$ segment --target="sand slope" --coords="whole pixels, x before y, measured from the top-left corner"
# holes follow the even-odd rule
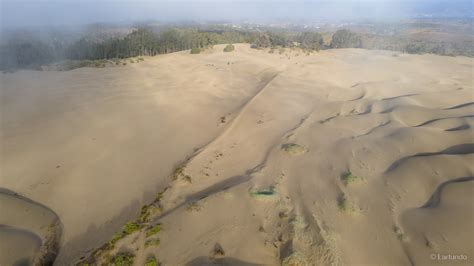
[[[119,252],[134,253],[136,265],[141,265],[152,254],[165,265],[202,265],[216,263],[239,265],[266,264],[326,265],[331,264],[357,265],[453,263],[430,260],[430,254],[465,254],[470,260],[455,263],[471,264],[473,255],[472,204],[474,108],[471,59],[349,49],[324,51],[309,55],[296,50],[274,55],[238,44],[234,53],[223,53],[221,45],[201,55],[178,53],[150,58],[137,65],[100,69],[80,69],[68,72],[20,72],[2,75],[2,186],[46,205],[57,213],[64,227],[58,266],[76,262],[83,256],[90,261],[105,262]],[[140,229],[90,257],[90,252],[108,241],[122,225],[138,217],[141,205],[151,203],[160,210],[141,222]],[[161,223],[161,232],[147,237],[148,227]],[[147,241],[157,239],[161,244],[144,247]],[[155,195],[166,187],[164,193],[154,201]],[[173,174],[179,162],[185,163]]]

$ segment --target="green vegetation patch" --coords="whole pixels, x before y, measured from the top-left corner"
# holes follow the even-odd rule
[[[109,247],[113,247],[115,243],[126,236],[135,232],[141,229],[142,227],[142,225],[136,222],[129,222],[122,227],[122,231],[115,233],[111,240],[108,242],[109,246]]]
[[[123,229],[123,233],[125,233],[127,235],[132,233],[141,229],[141,227],[143,226],[136,222],[128,222],[128,223],[124,225]]]
[[[273,185],[268,188],[266,188],[250,192],[251,196],[258,199],[274,199],[277,194]]]
[[[155,246],[155,247],[160,245],[160,239],[153,239],[151,240],[147,240],[145,243],[145,247],[150,247]]]
[[[158,262],[156,258],[155,259],[155,255],[154,257],[153,255],[149,257],[146,261],[144,265],[145,266],[157,266],[158,264]]]
[[[162,208],[161,207],[154,204],[149,204],[151,205],[146,205],[142,206],[141,212],[139,217],[138,220],[141,223],[145,223],[150,221],[150,217],[161,212],[162,210]]]
[[[283,150],[292,155],[298,155],[306,152],[307,150],[304,146],[297,144],[291,143],[287,143],[289,144],[283,144],[282,147]]]
[[[162,197],[163,199],[164,191],[157,193],[156,196],[155,201],[157,202],[161,201]]]
[[[115,256],[113,258],[111,262],[111,265],[118,266],[132,266],[134,261],[134,257],[136,257],[132,254],[127,252],[122,252],[120,253],[119,253]]]
[[[235,49],[234,45],[230,44],[229,44],[222,50],[225,52],[231,52],[235,50]]]
[[[161,224],[156,224],[156,225],[150,228],[146,231],[146,237],[149,237],[156,234],[161,231]]]
[[[338,199],[338,206],[339,210],[346,212],[350,212],[355,211],[355,209],[353,205],[349,200],[345,194],[341,194]]]
[[[272,185],[271,187],[256,191],[251,193],[252,195],[261,196],[270,196],[275,194],[274,188]]]
[[[344,184],[349,185],[347,184],[351,183],[362,180],[362,178],[355,175],[351,172],[349,171],[341,176],[341,180],[342,180]]]
[[[201,53],[201,49],[199,48],[192,48],[190,52],[190,54],[197,54]]]

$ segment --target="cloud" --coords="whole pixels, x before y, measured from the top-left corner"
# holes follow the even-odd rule
[[[27,25],[67,25],[84,24],[98,22],[109,22],[154,20],[162,21],[199,20],[267,20],[284,19],[288,20],[351,19],[357,18],[378,20],[403,18],[419,12],[437,12],[442,13],[449,8],[455,13],[463,11],[472,13],[472,7],[469,0],[365,0],[281,0],[277,1],[265,0],[173,0],[33,0],[1,0],[2,26]]]

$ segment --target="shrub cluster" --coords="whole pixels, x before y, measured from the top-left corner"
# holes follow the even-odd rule
[[[234,45],[230,44],[229,44],[222,50],[225,52],[231,52],[235,50],[235,49]]]

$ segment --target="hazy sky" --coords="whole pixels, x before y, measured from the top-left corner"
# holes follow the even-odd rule
[[[177,0],[173,1],[153,0],[35,0],[0,0],[1,18],[2,27],[41,25],[68,25],[85,24],[99,22],[134,22],[150,20],[165,21],[175,21],[192,20],[205,21],[222,20],[229,21],[252,20],[291,20],[350,19],[359,18],[379,20],[390,19],[397,19],[424,13],[434,13],[448,16],[457,15],[472,16],[472,0],[322,0],[296,0],[292,1],[250,0],[222,0],[218,1],[200,0]]]

